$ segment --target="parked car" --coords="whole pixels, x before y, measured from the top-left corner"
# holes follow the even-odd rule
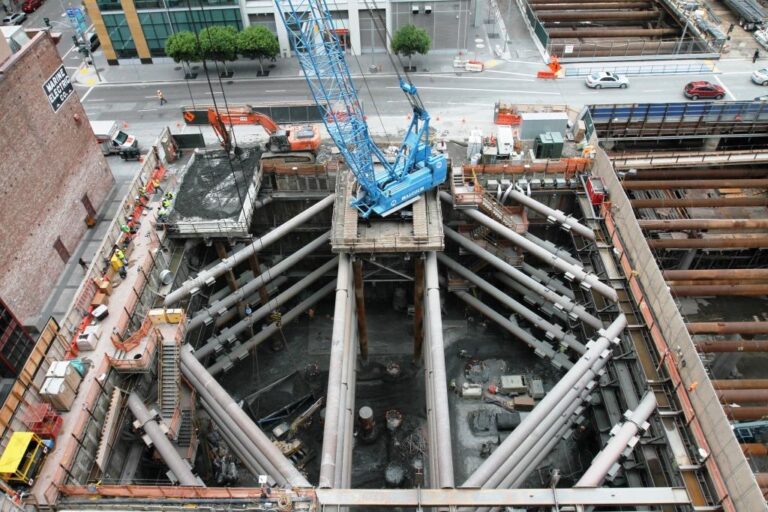
[[[754,101],[765,102],[767,102],[768,100],[768,95],[763,95],[755,98]]]
[[[706,81],[695,81],[687,84],[684,89],[684,94],[688,99],[697,100],[701,98],[721,100],[725,95],[725,91],[723,87]]]
[[[751,76],[751,80],[756,84],[764,86],[768,86],[768,68],[762,68],[753,72]]]
[[[17,25],[21,25],[26,19],[26,14],[22,13],[12,13],[2,19],[2,24],[8,26]]]
[[[23,4],[21,9],[25,13],[31,13],[38,9],[42,4],[44,0],[26,0]]]
[[[625,76],[616,74],[608,71],[596,72],[589,75],[585,82],[588,87],[596,89],[607,88],[627,88],[629,84],[629,79]]]
[[[90,50],[93,51],[97,49],[100,45],[100,41],[97,34],[94,32],[88,32],[84,34],[84,41],[90,45]]]

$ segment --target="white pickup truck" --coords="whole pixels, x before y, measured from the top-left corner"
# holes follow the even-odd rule
[[[128,151],[138,150],[138,142],[135,136],[126,133],[120,130],[117,121],[91,121],[90,124],[104,155],[119,154]]]

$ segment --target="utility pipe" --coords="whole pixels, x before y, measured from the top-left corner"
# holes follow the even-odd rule
[[[698,351],[704,353],[711,353],[756,352],[768,352],[768,340],[750,340],[740,339],[738,340],[718,340],[696,341],[695,345]]]
[[[474,209],[466,209],[461,212],[471,219],[487,227],[510,241],[517,246],[527,251],[544,262],[563,272],[574,279],[583,282],[582,286],[586,286],[615,303],[618,299],[617,292],[610,286],[601,282],[595,274],[589,274],[579,267],[568,263],[550,252],[491,218]],[[440,196],[446,203],[451,201],[450,195],[441,191]]]
[[[727,390],[715,389],[716,393],[722,403],[768,403],[768,390],[764,389],[734,390]]]
[[[688,280],[693,281],[700,280],[704,282],[711,280],[729,279],[736,280],[758,280],[763,279],[768,280],[768,269],[750,268],[752,269],[718,269],[696,270],[666,270],[661,272],[663,276],[667,281]]]
[[[610,325],[607,329],[601,329],[599,337],[594,341],[590,341],[587,345],[587,351],[534,408],[519,425],[464,483],[463,487],[495,487],[501,479],[492,482],[491,478],[500,470],[502,479],[510,470],[502,471],[505,463],[511,462],[511,466],[515,466],[516,460],[510,457],[544,420],[548,418],[568,393],[590,370],[599,361],[605,358],[606,352],[627,325],[627,319],[622,313]]]
[[[440,262],[451,270],[478,286],[483,291],[515,312],[536,327],[544,331],[548,338],[558,340],[582,355],[586,350],[584,345],[577,341],[573,335],[565,333],[561,327],[546,320],[519,302],[513,299],[488,282],[442,253],[438,253],[437,257]],[[539,340],[533,339],[539,344]]]
[[[570,369],[573,365],[564,354],[556,351],[548,344],[540,341],[528,332],[506,318],[470,294],[459,290],[454,290],[453,293],[467,304],[496,323],[500,326],[532,348],[538,357],[545,357],[551,360],[556,367]]]
[[[641,180],[623,181],[622,183],[624,190],[664,190],[687,189],[708,189],[731,188],[764,188],[768,187],[768,179],[717,179],[713,180]]]
[[[744,237],[700,238],[676,239],[652,239],[648,240],[649,247],[653,249],[693,249],[697,248],[704,249],[729,248],[763,248],[768,247],[768,237],[762,236],[753,237],[745,236]]]
[[[239,334],[246,331],[254,324],[265,318],[273,312],[287,303],[304,290],[333,269],[337,263],[337,258],[333,258],[311,272],[306,276],[251,313],[232,326],[224,330],[218,335],[212,337],[195,352],[198,359],[203,359],[215,352],[226,342],[234,342]]]
[[[768,322],[752,321],[750,322],[692,322],[686,324],[687,329],[690,334],[768,334]]]
[[[331,194],[317,203],[303,211],[260,238],[256,239],[243,249],[222,260],[211,269],[200,272],[195,278],[189,279],[177,289],[167,295],[164,301],[166,307],[171,306],[202,287],[212,284],[216,278],[246,260],[253,254],[262,250],[277,241],[297,227],[313,218],[326,208],[334,204],[335,194]]]
[[[559,210],[554,209],[514,189],[510,191],[510,197],[519,203],[545,216],[548,221],[556,222],[562,226],[565,230],[573,232],[592,241],[595,241],[595,232],[590,228],[580,223],[574,218]],[[440,193],[443,194],[449,195],[445,191]]]
[[[176,478],[182,486],[204,487],[203,483],[193,474],[191,469],[186,461],[181,457],[163,431],[158,423],[144,404],[142,399],[135,392],[131,392],[126,403],[139,424],[152,441],[153,445]]]
[[[273,335],[278,333],[281,328],[276,323],[272,323],[248,340],[234,348],[229,354],[222,357],[213,364],[208,367],[208,372],[214,375],[218,374],[229,369],[237,362],[247,358],[251,350]],[[313,306],[333,291],[334,287],[335,281],[331,281],[322,288],[315,292],[281,317],[281,326],[284,326],[297,318],[308,309]]]
[[[768,389],[768,379],[734,379],[732,380],[713,380],[712,383],[713,387],[717,390],[730,390],[753,389]]]
[[[604,369],[611,355],[610,347],[593,355],[597,358],[585,362],[590,365],[581,375],[572,387],[562,390],[562,399],[555,403],[551,409],[544,412],[543,417],[538,423],[530,425],[531,435],[522,440],[520,444],[500,466],[483,487],[488,488],[508,488],[518,478],[525,473],[526,467],[525,461],[531,459],[525,458],[536,454],[536,444],[540,442],[542,437],[553,434],[552,426],[562,422],[569,423],[571,415],[570,410],[571,406],[580,404],[592,391],[596,384],[596,378],[604,373]]]
[[[642,208],[679,208],[702,207],[735,207],[768,206],[768,198],[762,197],[727,197],[705,198],[689,198],[631,199],[630,202],[632,207],[637,209]]]
[[[233,419],[233,427],[243,432],[248,438],[276,469],[279,473],[283,475],[291,486],[302,487],[311,487],[306,479],[238,405],[226,391],[195,357],[191,347],[187,346],[182,348],[181,355],[183,373],[188,380],[197,382],[202,390],[209,394],[221,407],[226,415]]]
[[[669,285],[670,291],[673,295],[681,297],[725,296],[759,296],[768,295],[768,284],[747,284],[743,285],[692,285],[688,286],[682,285]]]
[[[429,345],[427,349],[430,353],[432,368],[431,382],[433,389],[433,393],[437,441],[437,452],[439,460],[439,483],[441,488],[445,489],[454,488],[454,480],[452,450],[452,442],[450,432],[450,411],[448,401],[447,378],[445,367],[445,352],[441,312],[437,259],[435,251],[431,251],[426,254],[425,268],[426,308],[429,313]]]
[[[330,238],[330,230],[304,246],[244,285],[240,289],[221,300],[213,303],[189,320],[187,326],[188,330],[210,322],[214,317],[219,315],[221,311],[228,309],[251,295],[286,271],[292,268],[295,264],[327,243]]]
[[[608,443],[593,460],[590,466],[575,485],[574,487],[598,487],[602,485],[603,481],[613,465],[617,462],[627,448],[633,441],[638,439],[637,432],[647,430],[649,426],[647,422],[652,413],[656,410],[657,403],[654,393],[648,391],[632,413],[625,414],[626,420],[612,436]]]
[[[742,218],[738,219],[679,219],[657,220],[639,220],[638,223],[641,228],[649,230],[668,231],[689,230],[734,230],[757,229],[768,229],[768,219],[749,219]]]
[[[729,420],[746,421],[762,420],[768,416],[768,406],[740,407],[739,406],[723,405],[724,411]]]
[[[337,462],[336,457],[339,429],[339,413],[341,406],[341,387],[343,376],[343,368],[345,341],[345,331],[347,319],[350,279],[352,270],[350,256],[346,253],[341,253],[338,257],[338,264],[331,344],[330,361],[326,399],[325,417],[319,481],[318,488],[333,488],[338,484],[335,480]]]

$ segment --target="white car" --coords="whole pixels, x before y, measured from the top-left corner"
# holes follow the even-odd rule
[[[23,13],[12,13],[5,17],[2,21],[2,25],[8,26],[21,25],[27,18],[26,14],[22,12]]]
[[[764,68],[762,69],[756,70],[751,74],[751,80],[756,84],[764,86],[768,86],[768,68]]]
[[[627,88],[629,85],[629,81],[626,76],[616,74],[608,71],[598,72],[590,74],[587,78],[585,83],[588,87],[596,89],[607,88]]]

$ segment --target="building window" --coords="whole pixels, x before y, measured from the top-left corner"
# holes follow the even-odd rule
[[[106,30],[109,36],[116,54],[117,58],[133,58],[137,57],[136,47],[125,18],[125,14],[104,14],[103,18]]]
[[[119,0],[97,0],[97,5],[101,11],[122,11],[122,6]]]

